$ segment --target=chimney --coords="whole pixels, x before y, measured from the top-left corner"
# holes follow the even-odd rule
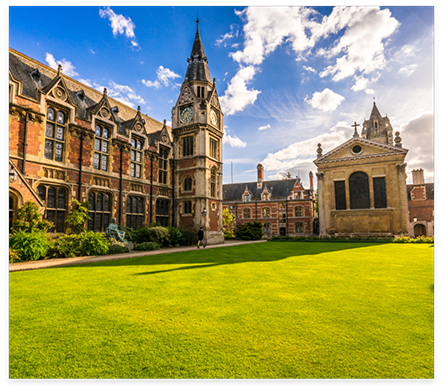
[[[262,164],[258,164],[257,167],[257,187],[260,188],[262,187],[262,184],[264,180],[264,169]]]
[[[311,170],[309,173],[310,185],[310,189],[313,190],[314,188],[314,176]]]
[[[425,183],[424,178],[424,170],[420,168],[421,169],[412,170],[413,182],[414,185],[418,185],[423,184]]]

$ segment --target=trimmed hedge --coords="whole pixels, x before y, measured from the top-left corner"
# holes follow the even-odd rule
[[[305,241],[312,242],[316,241],[325,242],[359,242],[392,243],[434,243],[434,237],[427,237],[421,236],[417,238],[413,238],[402,236],[398,237],[388,236],[333,236],[322,235],[318,236],[275,236],[268,239],[268,241],[294,242],[301,241]]]
[[[143,242],[145,243],[138,244],[134,246],[134,250],[139,251],[150,251],[157,250],[161,248],[160,244],[159,244],[155,242]]]

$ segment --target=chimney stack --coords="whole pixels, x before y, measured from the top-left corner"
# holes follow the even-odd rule
[[[420,168],[421,169],[412,170],[413,182],[414,185],[418,185],[423,184],[425,183],[424,178],[424,170]]]
[[[264,170],[263,165],[259,163],[257,166],[257,187],[260,188],[262,187],[262,184],[264,180]]]
[[[314,188],[314,176],[311,170],[309,173],[310,185],[310,189],[313,190]]]

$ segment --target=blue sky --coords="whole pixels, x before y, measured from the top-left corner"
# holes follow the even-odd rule
[[[257,163],[263,163],[265,170],[265,179],[276,179],[289,170],[293,176],[299,175],[304,183],[308,185],[308,172],[317,170],[312,162],[316,157],[317,144],[321,143],[325,153],[352,137],[354,120],[359,124],[369,117],[374,99],[382,115],[388,115],[395,131],[400,131],[404,147],[410,149],[407,158],[408,183],[412,181],[411,169],[424,168],[426,181],[433,181],[434,65],[434,7],[426,7],[242,7],[238,6],[214,7],[193,6],[185,7],[98,6],[84,7],[22,7],[10,6],[9,11],[9,46],[55,69],[62,62],[64,74],[102,91],[106,86],[109,95],[160,121],[171,121],[171,109],[175,104],[185,73],[195,34],[197,11],[200,22],[200,31],[211,74],[216,79],[218,93],[224,113],[224,183],[255,181]]]

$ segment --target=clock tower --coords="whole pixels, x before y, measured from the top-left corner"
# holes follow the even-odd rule
[[[184,81],[181,87],[180,94],[176,103],[172,110],[172,132],[174,139],[174,155],[175,159],[174,174],[174,212],[178,226],[196,229],[203,227],[208,244],[222,243],[224,239],[222,229],[222,155],[223,117],[216,89],[215,79],[211,80],[207,59],[205,55],[199,31],[199,21],[197,18],[197,29]]]

